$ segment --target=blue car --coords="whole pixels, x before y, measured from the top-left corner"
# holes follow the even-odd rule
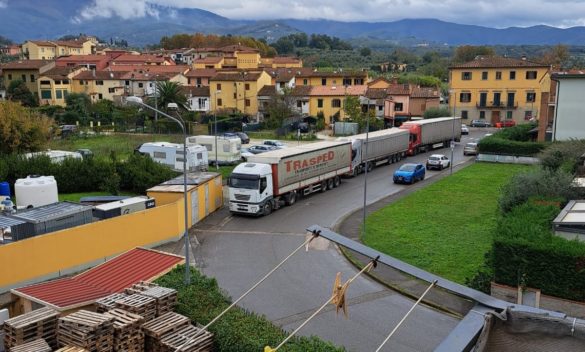
[[[393,179],[394,183],[403,183],[412,184],[420,180],[424,180],[425,176],[425,168],[423,164],[417,163],[409,163],[402,165],[399,169],[394,172]]]

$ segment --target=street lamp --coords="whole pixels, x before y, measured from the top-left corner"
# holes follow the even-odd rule
[[[452,127],[452,138],[450,146],[451,150],[450,171],[450,175],[454,174],[453,173],[454,153],[455,142],[454,138],[455,134],[455,126],[456,106],[456,93],[454,89],[450,89],[452,90],[448,91],[452,94],[453,98],[453,106]]]
[[[368,113],[366,116],[366,127],[365,158],[364,158],[366,161],[364,177],[364,188],[363,211],[363,236],[367,235],[366,234],[366,211],[367,189],[367,183],[368,167],[369,165],[368,158],[369,132],[369,122],[370,116]]]
[[[215,151],[215,162],[216,170],[219,170],[218,158],[217,131],[217,112],[218,108],[217,103],[218,99],[217,96],[222,93],[220,92],[222,91],[215,91],[215,96],[216,108],[214,112],[214,131]]]
[[[190,284],[190,274],[189,267],[190,269],[189,250],[189,238],[188,213],[187,190],[187,150],[186,145],[187,139],[187,135],[184,121],[180,118],[176,118],[152,107],[144,103],[140,97],[132,96],[126,97],[126,102],[130,104],[146,108],[154,111],[170,119],[180,125],[183,132],[183,175],[184,209],[184,234],[185,256],[185,272],[184,280],[185,284]],[[168,107],[177,107],[177,104],[170,103]],[[195,236],[195,242],[197,246],[199,243]]]

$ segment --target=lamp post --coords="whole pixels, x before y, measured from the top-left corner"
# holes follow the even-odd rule
[[[158,74],[155,74],[155,84],[154,88],[155,106],[155,131],[158,132],[158,82],[157,80]]]
[[[217,95],[221,94],[221,91],[215,91],[215,94],[216,108],[214,111],[214,132],[215,152],[215,162],[216,170],[219,170],[218,158],[217,131],[217,112],[218,108],[217,103]]]
[[[189,254],[188,213],[187,190],[187,150],[186,146],[187,136],[185,124],[182,119],[174,117],[156,109],[144,103],[140,97],[130,96],[126,98],[126,102],[135,105],[152,110],[170,119],[180,125],[183,132],[183,181],[184,203],[184,234],[185,256],[185,269],[184,280],[185,284],[190,284],[190,270],[189,272],[190,265]],[[195,236],[195,242],[197,246],[199,243]]]
[[[453,99],[453,106],[452,127],[452,138],[450,146],[451,151],[450,168],[450,175],[454,174],[453,173],[454,153],[455,142],[454,138],[455,134],[455,126],[456,106],[456,93],[454,89],[452,89],[448,92],[452,93]]]
[[[366,115],[366,135],[365,156],[364,158],[366,161],[364,177],[364,188],[363,211],[363,236],[367,235],[366,234],[366,211],[367,189],[367,179],[369,162],[367,161],[368,155],[369,133],[369,122],[370,116],[368,115],[370,114]]]

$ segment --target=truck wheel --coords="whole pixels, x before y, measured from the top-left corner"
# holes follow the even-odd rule
[[[373,168],[373,164],[372,162],[368,162],[366,165],[367,171],[370,172],[371,172]]]
[[[352,172],[352,176],[354,177],[358,176],[359,172],[358,167],[354,168]]]
[[[331,178],[327,180],[327,188],[330,190],[334,188],[334,180]]]
[[[334,187],[338,187],[339,186],[341,182],[341,178],[338,176],[337,175],[334,179]]]
[[[296,191],[293,191],[288,194],[285,204],[291,206],[289,205],[293,205],[296,201],[297,195]]]
[[[326,191],[327,189],[327,181],[322,181],[320,187],[321,185],[321,189],[320,190],[322,193]]]
[[[266,202],[263,207],[263,211],[262,214],[264,216],[270,215],[272,211],[272,206],[271,202]]]

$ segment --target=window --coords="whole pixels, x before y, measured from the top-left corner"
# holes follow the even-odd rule
[[[479,118],[481,119],[485,119],[485,111],[480,111],[479,114]]]
[[[108,93],[115,93],[115,88],[108,88]]]
[[[62,90],[58,89],[56,91],[56,99],[63,99],[62,92]]]
[[[246,107],[250,107],[251,106],[251,102],[250,99],[245,99],[245,105]]]
[[[530,93],[527,93],[526,97],[526,101],[528,102],[532,102],[532,103],[536,101],[536,93],[532,92],[528,92]]]
[[[488,73],[487,71],[483,71],[482,74],[482,80],[488,80]]]
[[[203,146],[208,150],[206,151],[212,151],[213,149],[213,148],[212,144],[200,144]]]
[[[487,93],[485,92],[481,92],[480,95],[480,99],[479,106],[481,107],[485,107],[487,104]]]
[[[96,85],[103,85],[103,83],[104,85],[103,80],[98,80],[97,82],[96,80]]]
[[[31,74],[30,77],[30,82],[35,82],[35,78],[34,74]]]
[[[125,83],[126,86],[129,86],[130,85],[130,81],[128,80],[126,80]]]
[[[343,79],[343,84],[344,86],[348,86],[352,84],[352,82],[351,78],[348,79],[346,78]]]
[[[327,84],[327,80],[326,78],[322,78],[321,82],[322,86],[326,86]]]
[[[221,84],[216,84],[216,90],[220,91],[221,89]]]
[[[62,81],[62,84],[69,84],[69,80],[67,79],[66,79]]]
[[[260,193],[264,192],[264,191],[267,187],[267,181],[266,177],[264,177],[260,179]]]
[[[364,79],[362,78],[357,78],[359,79],[354,79],[354,84],[357,85],[363,85],[364,83]]]
[[[152,88],[153,87],[153,83],[151,82],[149,82],[149,87]],[[101,85],[103,85],[103,80],[102,83]]]
[[[138,82],[138,87],[141,88],[145,87],[144,86],[144,85],[141,81],[139,84]]]
[[[226,143],[227,144],[223,144],[223,152],[228,153],[230,152],[230,145]]]
[[[403,103],[395,103],[394,107],[394,111],[403,111]]]
[[[507,111],[506,114],[506,119],[510,120],[511,119],[513,118],[513,112],[511,111]]]
[[[250,85],[251,84],[247,83],[245,85],[245,90],[250,90]]]
[[[42,85],[50,85],[50,81],[46,80],[41,80],[40,83]]]
[[[508,93],[507,97],[508,95],[507,107],[514,107],[515,105],[515,93],[511,92],[512,93]]]
[[[12,74],[8,74],[8,80],[12,80]]]
[[[217,100],[217,104],[218,106],[222,106],[222,99],[220,98],[218,99]]]
[[[52,99],[52,97],[51,90],[41,90],[41,98],[44,99]]]
[[[462,119],[468,119],[468,112],[467,110],[463,110],[462,109],[461,114]]]
[[[61,85],[61,80],[56,80],[54,81],[55,85]]]
[[[501,80],[502,78],[502,73],[501,71],[497,71],[495,75],[495,79],[497,80]]]
[[[296,106],[297,104],[297,108],[302,108],[302,101],[300,100],[298,100]]]
[[[323,108],[323,99],[318,99],[317,102],[317,107],[319,108]]]
[[[462,72],[462,78],[460,79],[465,80],[471,80],[472,78],[472,72]]]
[[[501,93],[497,92],[494,92],[493,99],[493,105],[496,106],[500,106],[501,102]]]
[[[332,102],[332,107],[335,108],[340,108],[341,106],[341,100],[339,99],[333,99]]]
[[[63,94],[64,98],[67,98],[68,94],[68,92],[65,88],[63,91]]]
[[[234,92],[233,95],[233,99],[237,99],[237,93]]]
[[[460,102],[465,103],[467,103],[471,101],[471,93],[460,93]]]
[[[516,78],[516,71],[510,71],[509,75],[509,79],[511,80],[515,80]]]
[[[199,86],[203,83],[202,82],[201,78],[197,78],[196,81],[197,86]]]
[[[98,93],[98,99],[101,100],[103,99],[103,94],[102,93]]]
[[[27,75],[23,74],[21,76],[22,81],[25,82],[26,82],[26,76]]]
[[[307,79],[303,79],[303,85],[308,85],[308,80]]]
[[[383,111],[383,107],[384,109],[383,105],[379,105],[378,107],[378,111]]]
[[[527,121],[532,119],[532,111],[525,111],[525,115],[524,120],[528,120]]]
[[[529,80],[535,80],[537,77],[537,71],[527,71],[526,74],[526,79]]]
[[[87,83],[83,80],[80,80],[79,83],[80,85],[84,85]]]
[[[166,159],[166,152],[155,152],[157,151],[153,152],[153,158],[164,159]]]
[[[197,153],[197,158],[198,160],[202,160],[203,158],[203,153]]]

